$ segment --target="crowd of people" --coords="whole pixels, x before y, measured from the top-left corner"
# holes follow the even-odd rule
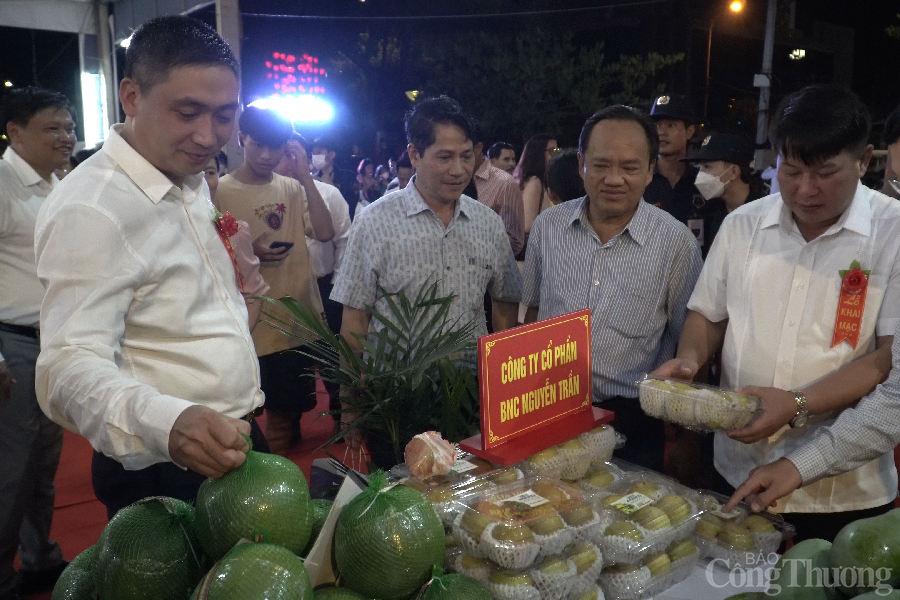
[[[386,325],[372,314],[388,315],[386,293],[414,295],[426,282],[437,282],[440,295],[453,296],[450,321],[475,324],[473,337],[581,309],[592,309],[592,390],[595,403],[616,412],[615,427],[628,437],[620,457],[659,471],[665,470],[665,425],[640,411],[636,383],[643,373],[713,381],[760,397],[764,410],[753,425],[709,440],[680,435],[671,455],[711,468],[711,486],[759,509],[773,507],[797,527],[799,538],[832,538],[845,523],[890,510],[899,489],[892,451],[900,436],[900,230],[900,202],[859,183],[872,158],[870,111],[851,91],[832,86],[811,86],[789,96],[773,114],[770,138],[778,170],[768,191],[751,168],[755,144],[740,133],[713,132],[689,150],[697,129],[689,102],[669,95],[656,98],[648,112],[625,106],[604,107],[585,121],[576,148],[559,148],[555,134],[535,135],[521,149],[501,140],[488,148],[461,104],[445,96],[418,101],[406,116],[407,152],[383,166],[362,159],[356,174],[336,167],[334,141],[304,138],[283,115],[254,105],[239,109],[239,67],[228,45],[210,27],[186,17],[160,17],[144,24],[132,35],[119,94],[126,121],[113,127],[101,149],[71,169],[75,125],[70,100],[53,91],[28,87],[7,92],[0,106],[0,123],[10,142],[0,162],[0,441],[0,600],[11,600],[52,584],[66,563],[49,535],[63,426],[87,438],[93,447],[92,486],[110,514],[148,495],[165,495],[192,501],[201,482],[243,464],[249,433],[256,448],[283,454],[301,437],[300,416],[316,406],[312,359],[297,351],[298,340],[260,322],[261,296],[291,296],[361,352],[360,336]],[[887,119],[885,191],[900,197],[900,108]],[[341,390],[326,384],[337,428],[353,448],[365,442],[341,408]],[[221,150],[237,127],[244,163],[227,172]],[[254,418],[267,410],[265,433]]]

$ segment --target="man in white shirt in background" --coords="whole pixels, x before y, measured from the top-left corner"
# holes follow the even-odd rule
[[[735,209],[723,222],[688,305],[689,311],[675,358],[659,368],[655,374],[691,379],[712,354],[722,348],[722,385],[760,397],[764,410],[748,428],[716,435],[714,464],[725,480],[720,487],[729,493],[742,484],[755,468],[786,457],[793,469],[790,478],[799,484],[804,472],[811,475],[802,487],[780,499],[774,509],[797,527],[797,540],[820,538],[830,540],[849,522],[889,511],[897,494],[897,474],[890,450],[843,474],[822,478],[817,464],[809,468],[809,442],[834,423],[844,411],[884,381],[891,367],[891,344],[900,320],[900,203],[860,184],[874,149],[868,142],[871,121],[867,108],[852,92],[833,86],[811,86],[790,96],[775,113],[770,136],[778,157],[778,176],[781,192]]]
[[[4,462],[0,474],[0,600],[13,600],[24,594],[51,589],[66,563],[56,542],[49,538],[55,499],[54,482],[63,442],[63,430],[42,413],[35,396],[34,369],[40,349],[39,332],[40,307],[44,292],[36,273],[34,254],[34,230],[38,211],[58,180],[53,171],[68,164],[76,140],[69,100],[58,92],[30,87],[8,91],[0,105],[0,130],[9,137],[10,144],[0,161],[0,280],[4,289],[0,301],[0,461]],[[21,566],[18,587],[13,564],[19,548]]]
[[[255,435],[254,448],[266,444],[251,416],[263,402],[258,365],[236,267],[226,247],[227,227],[218,228],[202,169],[232,135],[239,94],[239,65],[227,44],[211,27],[189,17],[173,16],[150,20],[134,31],[119,92],[126,123],[114,126],[101,150],[80,165],[50,195],[38,216],[35,238],[36,270],[47,291],[41,308],[42,347],[37,366],[37,396],[46,415],[88,439],[95,450],[92,468],[93,489],[111,517],[117,510],[146,496],[167,495],[191,502],[205,477],[219,477],[244,463],[248,445],[241,434]]]
[[[285,155],[274,172],[297,180],[305,190],[308,197],[314,193],[319,194],[331,215],[334,237],[325,243],[306,235],[306,240],[311,266],[317,281],[326,320],[330,329],[336,334],[340,333],[343,306],[330,298],[334,280],[340,267],[347,245],[351,223],[348,204],[336,187],[313,178],[310,172],[311,153],[309,144],[303,136],[295,132],[286,144]],[[323,380],[323,384],[329,395],[329,410],[338,411],[341,407],[339,396],[339,384]],[[336,431],[340,424],[340,413],[333,413]]]

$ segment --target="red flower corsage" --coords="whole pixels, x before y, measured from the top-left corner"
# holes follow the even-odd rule
[[[220,238],[228,253],[233,265],[239,289],[243,292],[244,288],[243,278],[240,272],[235,253],[229,238],[236,234],[239,230],[239,225],[237,220],[227,211],[223,215],[216,207],[213,221]]]

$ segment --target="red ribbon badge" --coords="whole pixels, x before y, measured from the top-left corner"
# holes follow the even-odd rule
[[[870,271],[861,269],[859,262],[854,260],[847,271],[842,270],[839,272],[842,277],[841,287],[833,338],[831,348],[846,340],[855,349],[858,344],[866,298],[868,279]]]
[[[244,284],[237,261],[235,252],[229,238],[238,232],[239,226],[236,219],[227,211],[223,215],[216,208],[214,222],[218,234],[228,253],[234,268],[238,285],[241,292],[244,292]]]

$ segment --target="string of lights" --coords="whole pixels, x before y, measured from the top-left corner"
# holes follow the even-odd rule
[[[659,4],[669,0],[637,0],[628,2],[617,2],[588,7],[515,12],[475,14],[437,15],[400,15],[378,16],[310,15],[282,15],[254,13],[242,13],[243,17],[266,19],[330,20],[335,21],[368,21],[379,20],[402,21],[449,20],[457,20],[499,18],[508,19],[512,17],[527,17],[590,12],[615,8],[621,8]]]

